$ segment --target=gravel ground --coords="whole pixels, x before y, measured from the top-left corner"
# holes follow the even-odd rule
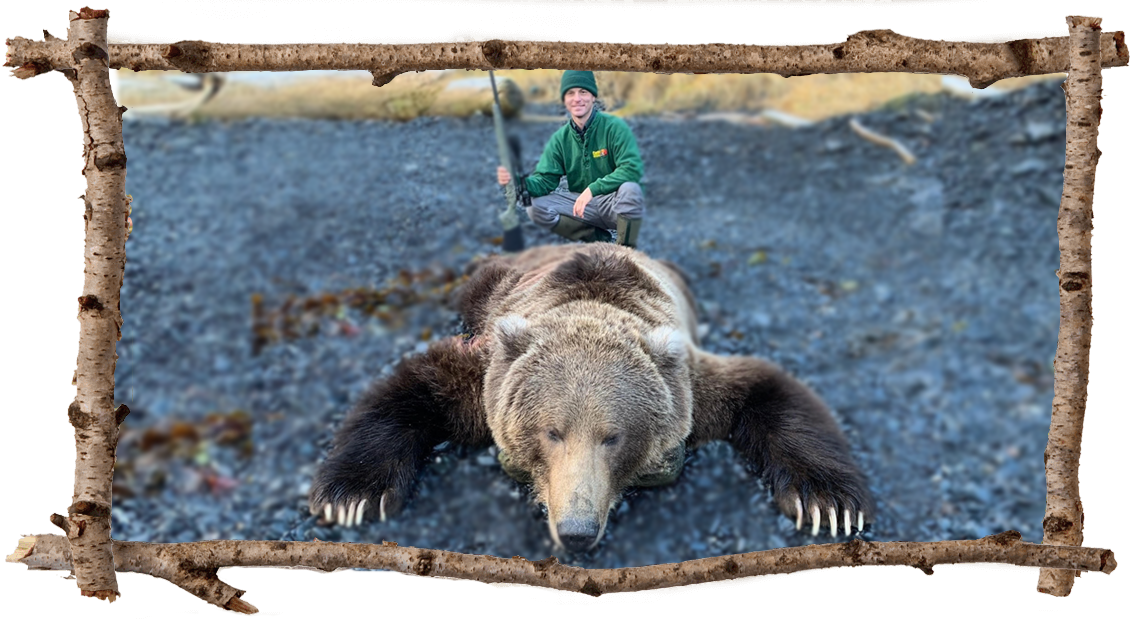
[[[171,542],[221,538],[368,541],[536,559],[553,554],[542,510],[497,465],[493,452],[442,445],[401,517],[344,531],[316,527],[304,501],[313,471],[348,406],[374,377],[389,373],[398,359],[460,329],[443,300],[470,258],[495,251],[501,191],[492,181],[497,156],[489,117],[462,119],[421,118],[408,123],[254,119],[236,122],[132,121],[123,127],[130,161],[127,189],[134,197],[134,232],[128,243],[116,393],[131,409],[119,450],[114,527],[117,539]],[[880,516],[866,537],[876,540],[968,539],[1015,528],[1029,541],[1040,542],[1045,490],[1043,460],[1053,389],[1051,365],[1058,329],[1056,220],[1064,159],[1064,98],[1057,83],[1042,83],[1001,98],[970,103],[943,95],[911,98],[891,110],[860,116],[863,125],[902,141],[920,158],[914,166],[854,135],[843,118],[796,130],[704,122],[630,119],[646,165],[647,218],[639,247],[653,256],[675,261],[691,275],[709,333],[702,344],[708,351],[769,357],[812,385],[838,415],[879,500]],[[693,453],[676,485],[632,491],[619,506],[598,549],[562,560],[589,568],[643,565],[813,542],[779,514],[728,445],[720,443]],[[529,168],[556,124],[518,124]],[[344,290],[382,298],[361,309],[342,303]],[[560,242],[524,222],[529,245]]]

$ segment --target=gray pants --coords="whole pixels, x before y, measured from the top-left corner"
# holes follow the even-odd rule
[[[642,219],[644,212],[643,196],[640,185],[634,182],[625,182],[613,193],[594,196],[585,208],[582,220],[594,226],[608,230],[617,229],[617,219],[619,215],[632,219]],[[560,187],[550,194],[532,199],[532,205],[526,209],[532,222],[546,230],[550,230],[558,223],[560,214],[572,216],[574,203],[580,194],[572,192]]]

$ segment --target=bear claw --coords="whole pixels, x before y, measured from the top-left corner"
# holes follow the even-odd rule
[[[320,516],[317,526],[340,526],[346,528],[356,527],[362,525],[370,498],[363,498],[347,502],[330,502],[321,504],[321,507],[311,507],[312,514]],[[381,496],[378,507],[380,521],[384,522],[389,517],[396,515],[400,510],[402,502],[396,492],[387,489]]]
[[[821,507],[817,504],[810,504],[811,537],[817,536],[822,527]],[[795,527],[796,531],[801,530],[807,516],[801,498],[795,497]],[[827,514],[828,522],[832,538],[838,536],[837,508],[833,506],[829,506]],[[844,507],[842,522],[845,536],[851,536],[853,528],[853,510]],[[857,511],[856,526],[858,533],[864,531],[865,522],[864,511]]]
[[[312,513],[320,516],[316,526],[331,526],[336,525],[348,528],[361,525],[363,521],[363,516],[367,499],[348,504],[336,505],[332,503],[326,503],[322,505],[322,509],[313,508]]]
[[[358,504],[358,513],[355,517],[355,526],[361,525],[361,510],[366,509],[366,499],[362,499]],[[846,516],[846,523],[850,522],[850,516]],[[848,523],[846,527],[850,526]]]

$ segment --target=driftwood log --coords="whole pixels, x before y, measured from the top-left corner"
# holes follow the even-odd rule
[[[906,147],[896,140],[882,135],[865,127],[855,118],[851,118],[848,122],[849,126],[854,133],[867,141],[876,145],[891,149],[899,156],[906,165],[911,165],[916,162],[916,158]]]
[[[59,70],[72,82],[83,123],[86,192],[86,281],[79,311],[82,335],[76,376],[77,396],[67,413],[75,430],[77,454],[74,498],[67,517],[51,517],[66,534],[25,537],[9,559],[35,568],[73,570],[82,595],[112,600],[119,595],[115,571],[145,573],[164,578],[216,605],[242,612],[255,612],[238,590],[215,578],[218,568],[232,566],[304,566],[326,570],[362,566],[425,575],[552,587],[596,595],[835,566],[910,565],[930,573],[937,564],[995,562],[1043,568],[1039,590],[1065,596],[1077,570],[1113,571],[1117,564],[1110,550],[1081,548],[1081,508],[1077,490],[1077,471],[1085,393],[1090,323],[1089,229],[1102,67],[1127,65],[1130,57],[1122,33],[1099,33],[1100,19],[1070,17],[1071,36],[993,44],[957,43],[911,39],[888,31],[861,32],[838,44],[806,46],[691,45],[679,46],[505,42],[501,41],[419,45],[227,45],[190,41],[169,45],[106,44],[107,10],[74,12],[66,41],[45,34],[46,41],[10,39],[7,64],[20,79]],[[674,565],[590,571],[559,565],[553,558],[535,562],[395,546],[309,542],[233,541],[157,544],[112,541],[110,537],[111,483],[118,426],[129,410],[113,408],[115,346],[122,323],[118,303],[124,265],[127,207],[124,191],[125,160],[119,109],[109,89],[109,68],[197,71],[364,69],[372,71],[379,86],[405,71],[447,68],[485,69],[562,68],[667,72],[765,72],[783,75],[886,71],[963,74],[978,88],[1007,77],[1069,71],[1066,185],[1059,222],[1063,316],[1058,349],[1055,406],[1048,457],[1049,500],[1043,545],[1023,543],[1014,531],[972,541],[870,543],[865,541],[782,549],[697,560]]]

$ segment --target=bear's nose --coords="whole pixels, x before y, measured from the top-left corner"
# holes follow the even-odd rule
[[[560,541],[567,549],[573,552],[581,552],[586,550],[596,543],[599,532],[599,526],[597,521],[591,521],[569,518],[558,523],[557,532]]]

